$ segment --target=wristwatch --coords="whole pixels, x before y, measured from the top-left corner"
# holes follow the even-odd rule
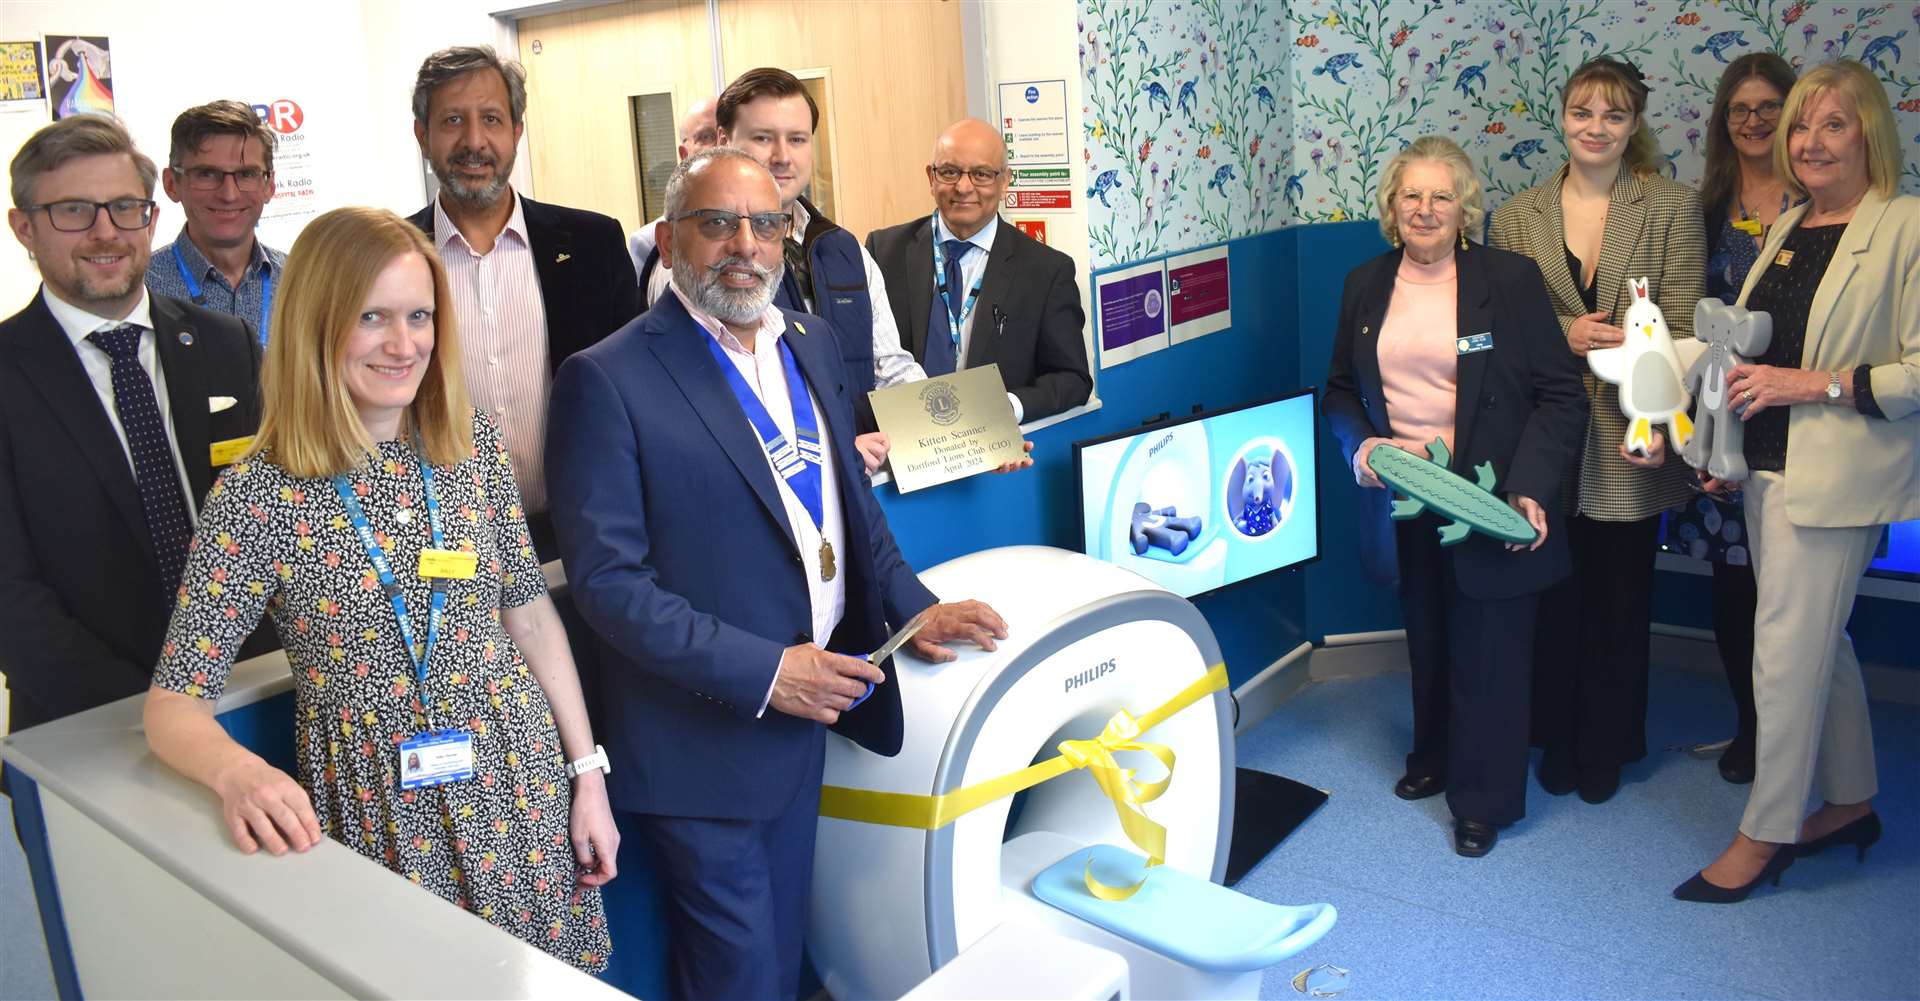
[[[1830,371],[1829,376],[1829,381],[1826,391],[1826,396],[1829,402],[1838,402],[1842,395],[1842,387],[1839,371]]]
[[[569,778],[577,777],[584,772],[598,770],[604,773],[610,773],[611,769],[609,758],[601,745],[596,744],[594,753],[570,763],[566,766],[566,773]]]

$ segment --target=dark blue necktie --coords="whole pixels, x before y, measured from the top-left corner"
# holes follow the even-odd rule
[[[136,483],[158,561],[164,597],[170,605],[178,588],[192,531],[191,519],[152,383],[137,357],[142,329],[134,324],[91,333],[88,339],[109,355],[115,410],[124,431],[133,463]]]
[[[944,274],[948,294],[946,304],[936,294],[932,306],[923,368],[929,376],[949,375],[959,368],[958,350],[955,343],[968,290],[961,282],[960,259],[972,245],[967,240],[947,240],[941,246],[945,257]]]

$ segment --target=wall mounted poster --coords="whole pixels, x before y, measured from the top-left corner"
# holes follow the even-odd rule
[[[1191,253],[1175,255],[1167,259],[1170,335],[1173,343],[1181,343],[1231,326],[1231,303],[1228,247],[1224,245]]]
[[[0,114],[38,110],[46,97],[42,65],[40,42],[35,41],[0,41]]]
[[[1096,306],[1098,323],[1101,368],[1110,367],[1165,348],[1169,345],[1166,297],[1166,273],[1163,260],[1113,270],[1097,277]]]
[[[53,119],[58,120],[77,114],[89,113],[111,115],[114,111],[114,102],[109,39],[104,36],[65,36],[47,35],[45,39],[47,58],[46,73]]]

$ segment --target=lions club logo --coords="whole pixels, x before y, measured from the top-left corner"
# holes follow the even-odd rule
[[[942,426],[948,426],[958,421],[961,415],[960,402],[953,388],[945,382],[934,381],[921,391],[919,395],[928,414],[935,424]]]

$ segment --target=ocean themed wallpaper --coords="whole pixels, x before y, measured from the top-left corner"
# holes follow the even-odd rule
[[[1441,133],[1461,144],[1480,167],[1489,207],[1551,175],[1565,160],[1557,91],[1574,67],[1596,54],[1624,58],[1643,70],[1651,89],[1649,117],[1671,177],[1697,184],[1703,167],[1705,121],[1719,75],[1731,58],[1769,48],[1803,68],[1841,57],[1859,60],[1877,71],[1887,88],[1907,151],[1903,190],[1920,194],[1920,2],[1816,3],[1803,0],[1181,0],[1081,0],[1079,48],[1087,103],[1083,109],[1093,265],[1105,267],[1300,223],[1372,218],[1379,175],[1395,152],[1420,134]]]

